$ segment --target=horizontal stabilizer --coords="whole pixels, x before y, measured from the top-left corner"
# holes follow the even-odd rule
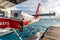
[[[55,16],[55,13],[50,13],[48,14],[40,14],[40,16]],[[31,15],[34,16],[36,15]]]

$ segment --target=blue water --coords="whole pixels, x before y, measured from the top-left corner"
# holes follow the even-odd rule
[[[40,21],[35,23],[31,24],[24,28],[23,32],[19,32],[17,29],[17,31],[22,39],[24,40],[29,37],[39,32],[45,32],[48,27],[52,25],[60,25],[60,19],[59,18],[56,18],[52,19],[40,19]],[[0,37],[0,40],[19,40],[19,39],[16,35],[15,33],[11,33]]]

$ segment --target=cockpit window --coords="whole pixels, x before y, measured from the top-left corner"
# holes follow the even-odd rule
[[[18,13],[14,13],[14,17],[18,17]]]
[[[5,17],[5,12],[4,11],[0,11],[0,17]]]

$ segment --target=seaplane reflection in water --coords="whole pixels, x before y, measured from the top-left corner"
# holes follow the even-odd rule
[[[40,16],[55,16],[55,11],[54,13],[44,14],[40,14],[40,10],[39,12],[40,8],[39,10],[41,4],[39,2],[35,15],[31,15],[23,13],[22,14],[20,10],[13,10],[9,11],[11,12],[11,17],[9,18],[7,17],[5,12],[0,10],[0,31],[1,35],[0,36],[2,36],[12,32],[15,32],[17,36],[21,39],[19,36],[19,34],[15,31],[18,30],[23,31],[23,27],[27,27],[25,26],[33,23],[38,22],[39,22],[40,18]],[[8,14],[7,13],[7,15],[8,15]]]

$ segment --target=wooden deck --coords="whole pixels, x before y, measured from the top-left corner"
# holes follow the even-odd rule
[[[53,26],[51,26],[51,28],[50,26],[44,36],[43,40],[60,40],[60,27],[55,26],[57,27]]]

